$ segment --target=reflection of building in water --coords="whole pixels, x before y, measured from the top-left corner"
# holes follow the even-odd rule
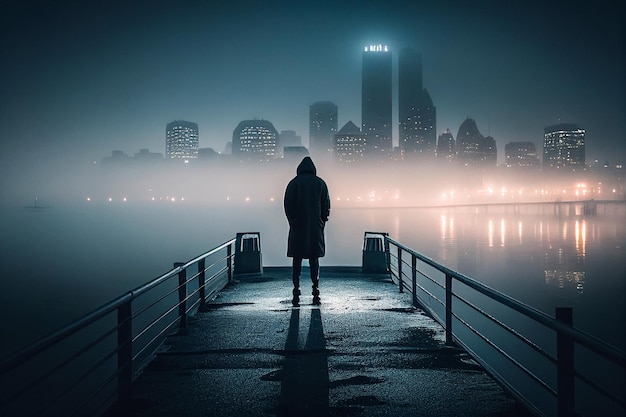
[[[561,242],[555,242],[546,249],[544,260],[544,274],[546,284],[561,288],[574,287],[580,291],[583,289],[585,278],[585,267],[587,228],[585,221],[576,220],[573,224],[573,229],[571,222],[564,222],[560,223],[559,237]],[[557,243],[561,244],[556,246]]]
[[[457,251],[455,247],[457,240],[455,229],[455,217],[445,212],[440,215],[440,228],[439,251],[438,255],[441,262],[447,265],[457,265]]]
[[[603,238],[606,242],[607,234],[602,232],[602,228],[606,223],[598,221],[597,217],[575,217],[559,218],[549,214],[521,213],[514,211],[487,212],[474,208],[451,208],[441,209],[433,220],[437,223],[437,239],[436,258],[446,266],[478,280],[484,279],[486,275],[498,271],[497,284],[504,288],[515,280],[528,280],[528,285],[534,285],[538,288],[551,287],[582,291],[589,271],[592,275],[598,260],[587,261],[590,246],[595,248]],[[624,217],[623,202],[618,216]],[[531,298],[535,295],[528,293]]]
[[[545,270],[545,278],[546,284],[559,287],[558,288],[574,287],[578,290],[582,291],[583,287],[584,287],[585,273],[584,271],[574,271],[552,270]]]

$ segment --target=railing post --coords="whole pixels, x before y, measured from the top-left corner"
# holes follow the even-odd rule
[[[413,302],[413,306],[417,306],[418,304],[417,291],[417,258],[414,253],[413,255],[412,253],[412,286]]]
[[[445,339],[445,343],[449,345],[453,344],[452,327],[452,275],[446,273],[445,280],[446,303],[445,307],[446,309],[445,328],[446,334]]]
[[[391,261],[390,250],[390,246],[387,233],[385,233],[384,236],[384,246],[386,262],[386,271],[388,274],[391,270]]]
[[[206,283],[205,282],[205,257],[198,262],[198,280],[199,292],[200,304],[200,308],[204,307],[206,295],[205,290]]]
[[[128,300],[118,307],[117,312],[117,336],[118,352],[117,356],[118,376],[118,394],[120,404],[126,404],[132,399],[132,378],[133,374],[132,353],[132,296]]]
[[[574,351],[574,342],[570,336],[557,332],[557,371],[558,417],[570,417],[574,415],[575,393]],[[561,322],[569,326],[573,325],[573,310],[569,307],[564,307],[560,308],[556,308],[556,319]]]
[[[228,283],[232,283],[232,244],[227,246],[227,255],[226,259],[227,265],[227,277]]]
[[[187,324],[187,319],[186,308],[187,304],[186,301],[187,295],[186,272],[186,268],[184,268],[179,271],[178,276],[178,294],[179,298],[178,305],[179,316],[180,322],[179,324],[180,328],[185,328]],[[185,263],[177,262],[173,264],[175,268],[180,267]]]
[[[398,270],[399,288],[399,292],[401,293],[405,292],[403,290],[403,283],[402,262],[402,251],[401,247],[397,246]]]

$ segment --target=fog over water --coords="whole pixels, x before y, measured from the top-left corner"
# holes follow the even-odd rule
[[[212,158],[193,160],[186,164],[173,160],[140,161],[133,158],[119,161],[65,162],[58,160],[31,161],[21,168],[14,166],[4,166],[7,175],[3,176],[0,194],[3,204],[25,205],[37,198],[49,205],[71,205],[88,200],[95,203],[128,201],[134,203],[184,199],[188,202],[217,205],[266,204],[282,199],[285,185],[294,175],[300,158],[280,159],[269,162],[234,162],[227,154]],[[460,204],[524,202],[589,199],[608,200],[624,199],[624,183],[622,170],[597,167],[592,170],[572,172],[546,172],[534,169],[495,167],[464,167],[440,161],[418,160],[391,161],[383,163],[340,164],[313,158],[318,168],[318,173],[328,183],[334,206],[351,207],[406,207]]]
[[[290,265],[286,252],[287,225],[282,206],[283,192],[299,161],[287,160],[268,164],[215,163],[165,166],[134,164],[115,166],[88,165],[80,169],[57,170],[51,165],[15,176],[2,190],[0,263],[2,267],[0,310],[2,318],[18,317],[7,321],[8,330],[18,345],[42,336],[119,295],[170,270],[175,262],[184,262],[234,237],[237,232],[260,232],[263,261],[265,266]],[[621,179],[589,172],[547,179],[538,172],[509,174],[506,170],[481,171],[435,166],[396,164],[342,167],[318,162],[318,174],[327,181],[332,198],[331,217],[326,229],[327,253],[320,265],[360,265],[364,231],[381,231],[446,265],[552,314],[556,304],[566,303],[578,305],[577,322],[593,330],[595,320],[623,319],[625,238],[624,213],[590,217],[556,218],[550,206],[545,213],[536,207],[510,212],[506,209],[444,208],[446,204],[506,203],[596,198],[600,200],[624,199]],[[579,282],[584,288],[583,294],[576,289]],[[603,306],[602,313],[593,306]]]

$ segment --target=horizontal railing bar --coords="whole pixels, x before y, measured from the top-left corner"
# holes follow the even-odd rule
[[[186,311],[188,313],[192,311],[197,306],[202,302],[202,300],[198,298],[194,303],[192,303]]]
[[[551,394],[556,397],[558,393],[538,377],[503,350],[468,323],[453,312],[452,315],[480,338],[489,345],[501,354],[506,359],[545,389]],[[458,340],[457,336],[454,338]]]
[[[445,323],[436,313],[430,306],[426,305],[420,296],[414,294],[414,297],[420,305],[429,315],[429,316],[445,329]],[[417,283],[417,287],[434,299],[438,303],[443,306],[446,305],[442,301],[433,294],[423,287]],[[392,270],[392,274],[392,278],[394,274]]]
[[[416,272],[418,273],[425,278],[426,278],[436,285],[443,289],[446,287],[428,275],[423,272],[418,268],[416,266]],[[402,246],[399,248],[406,251],[409,255],[417,254],[412,251],[407,251],[408,248]],[[405,262],[403,257],[403,264],[407,266],[409,269],[413,269],[412,265],[407,262]],[[437,266],[441,266],[440,264],[436,264],[435,268],[439,270],[440,272],[444,272]],[[391,256],[396,260],[396,264],[398,258],[392,254]],[[403,275],[408,277],[408,275]],[[430,265],[433,266],[435,265]]]
[[[133,320],[137,317],[144,313],[148,310],[156,305],[160,302],[171,296],[178,291],[179,287],[179,285],[177,285],[177,286],[162,295],[154,300],[150,303],[146,305],[141,308],[137,309],[137,311],[133,313],[131,317]],[[142,294],[143,295],[146,293]]]
[[[108,385],[112,383],[118,378],[120,372],[114,372],[109,378],[104,381],[87,397],[83,401],[74,411],[70,416],[74,416],[92,400],[99,393]],[[117,394],[117,390],[115,392],[108,396],[103,403],[113,398]]]
[[[441,306],[445,306],[445,302],[441,300],[435,295],[431,292],[425,288],[418,284],[417,287],[427,294],[433,299],[438,302]],[[417,298],[420,299],[420,297],[416,295]]]
[[[221,271],[218,271],[218,273],[211,276],[207,278],[204,285],[193,290],[185,300],[187,300],[193,296],[194,295],[198,294],[202,288],[206,288],[218,275],[220,273],[222,273],[228,269],[224,266]],[[187,311],[187,312],[192,311],[195,306],[199,303],[205,300],[203,300],[198,299]]]
[[[23,393],[44,381],[52,375],[72,362],[77,358],[92,348],[117,331],[119,326],[115,326],[104,334],[93,340],[73,355],[68,357],[62,362],[40,375],[28,384],[12,394],[6,401],[8,402],[13,401],[21,396]],[[113,351],[115,354],[117,351]]]
[[[230,257],[229,256],[227,255],[226,255],[221,258],[217,259],[216,261],[211,264],[207,266],[206,265],[204,270],[205,272],[217,265],[222,265],[224,260]],[[235,255],[231,254],[230,259],[231,258]]]
[[[225,273],[228,269],[228,267],[224,266],[221,270],[217,271],[217,272],[207,279],[207,284],[213,280],[213,279],[221,274]],[[206,283],[205,286],[206,288]]]
[[[452,293],[453,297],[462,302],[469,307],[476,311],[489,320],[506,330],[513,335],[519,339],[538,353],[556,365],[556,359],[550,355],[544,350],[529,339],[512,328],[494,317],[472,303],[466,300],[455,293]]]
[[[132,338],[132,342],[134,343],[136,341],[144,334],[169,314],[171,313],[179,307],[181,303],[177,303],[164,312],[154,320],[146,326],[137,334]],[[176,316],[176,322],[180,317]]]
[[[431,266],[449,275],[460,282],[477,291],[517,311],[554,330],[570,337],[580,344],[614,362],[622,367],[626,368],[626,354],[618,349],[609,345],[597,338],[581,331],[573,327],[562,323],[542,312],[474,280],[448,268],[425,256],[386,236],[385,238],[389,243],[401,248]]]
[[[575,371],[575,376],[588,385],[597,392],[605,396],[613,401],[619,405],[623,408],[626,408],[626,402],[623,397],[615,397],[612,393],[608,392],[605,388],[601,387],[596,383],[585,376]]]
[[[170,309],[162,314],[145,327],[144,330],[139,333],[133,338],[133,343],[137,340],[151,328],[159,322],[178,307],[181,303],[180,301]],[[146,342],[144,346],[133,358],[134,361],[140,354],[144,352],[147,347],[154,342],[174,325],[178,321],[179,317],[176,317],[176,319],[169,323],[166,327],[150,340]],[[199,291],[199,288],[185,298],[185,301],[189,299],[191,295],[192,295]],[[218,275],[214,275],[208,279],[205,285],[212,281],[213,278]],[[222,270],[217,272],[222,273],[228,269],[225,266]],[[177,287],[170,293],[176,292],[179,288]]]
[[[191,265],[216,253],[230,245],[234,243],[235,239],[233,238],[228,241],[205,253],[181,265],[174,268],[163,275],[139,287],[135,288],[132,292],[134,296],[137,296],[157,285],[163,281],[177,274],[181,271],[187,268]]]
[[[119,310],[123,306],[131,302],[151,289],[172,278],[182,271],[203,260],[234,244],[237,239],[233,238],[205,253],[200,255],[154,279],[108,302],[83,316],[77,320],[1,360],[0,365],[0,373],[4,374],[14,369],[77,333]],[[113,335],[123,324],[117,323],[116,327],[110,328],[96,338],[89,340],[75,351],[70,353],[62,361],[30,381],[2,400],[3,404],[14,401],[61,370],[66,368],[73,362]],[[56,406],[61,399],[65,397],[98,368],[115,356],[122,349],[145,335],[147,331],[180,306],[180,302],[173,307],[169,309],[130,340],[114,350],[106,352],[100,359],[89,362],[90,366],[79,374],[75,374],[72,382],[63,385],[62,389],[55,398],[40,405],[40,410],[49,410]],[[181,319],[176,317],[133,356],[130,366],[156,341],[176,323]],[[133,314],[128,320],[132,320],[177,291],[181,287],[180,283],[176,288]],[[78,410],[82,408],[102,390],[119,376],[119,369],[117,374],[107,379],[98,390],[92,393],[81,405]],[[201,271],[199,271],[185,281],[186,285],[199,278]],[[200,291],[199,287],[186,297],[184,303],[194,296]],[[214,262],[201,272],[205,272],[213,268],[218,262]],[[223,274],[228,268],[223,267],[213,277]],[[193,310],[201,300],[197,300],[186,312]],[[222,260],[233,258],[234,254],[222,256]],[[110,400],[118,392],[114,391],[109,397]]]
[[[186,268],[191,265],[216,253],[230,245],[234,243],[237,239],[233,238],[229,240],[209,251],[187,262],[186,264],[182,265],[182,268]]]
[[[87,369],[81,373],[77,379],[75,379],[73,383],[66,387],[64,391],[56,395],[56,398],[50,403],[41,411],[43,411],[47,408],[51,407],[54,403],[58,401],[67,394],[86,378],[88,377],[91,372],[98,368],[108,360],[112,358],[117,354],[117,350],[113,350],[108,353],[95,363],[93,364]]]
[[[185,282],[185,284],[188,284],[192,282],[197,279],[200,275],[202,271],[199,271],[194,274],[190,276],[189,277]]]
[[[178,306],[183,305],[181,304],[185,303],[190,300],[195,293],[193,292],[192,292],[188,294],[184,299],[179,301]],[[188,313],[190,311],[188,307],[185,311],[185,313]]]
[[[151,303],[143,307],[135,312],[132,316],[133,319],[152,307],[169,296],[177,292],[180,287],[180,284],[171,290],[155,300]],[[178,267],[169,272],[176,271],[176,274],[170,275],[170,278],[174,276],[184,268]],[[185,283],[188,283],[192,280],[188,279]],[[225,256],[221,259],[225,259],[229,256]],[[213,250],[212,253],[216,253]],[[207,269],[205,267],[205,272]],[[234,238],[232,241],[234,242]],[[141,295],[143,294],[138,294]]]
[[[40,340],[0,362],[0,373],[7,372],[20,364],[56,344],[109,314],[115,311],[118,307],[133,298],[130,291],[86,315],[76,321]]]
[[[132,358],[133,363],[140,357],[151,344],[155,342],[175,325],[179,320],[178,315],[174,320],[170,321],[166,326],[147,342],[144,345]]]
[[[421,290],[428,295],[433,299],[443,306],[446,304],[435,295],[420,284],[417,284],[417,288]],[[415,295],[418,300],[419,301],[421,297],[418,296],[420,295],[415,294]],[[412,289],[408,288],[407,288],[411,294],[412,294]],[[396,276],[397,278],[397,273]]]
[[[42,352],[60,341],[73,334],[112,312],[129,299],[133,299],[162,282],[176,274],[183,269],[194,263],[215,253],[234,243],[236,239],[231,239],[212,250],[195,258],[183,265],[178,267],[155,279],[107,303],[65,327],[40,340],[20,351],[4,359],[0,363],[0,373],[6,372],[12,369],[24,361]]]

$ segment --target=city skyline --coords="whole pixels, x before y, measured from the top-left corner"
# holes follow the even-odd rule
[[[163,151],[163,126],[173,120],[192,120],[200,125],[199,147],[222,151],[239,121],[257,118],[271,121],[278,131],[294,130],[308,146],[309,106],[316,101],[331,101],[338,106],[338,127],[350,121],[361,124],[361,56],[364,45],[387,44],[392,52],[394,80],[393,106],[397,108],[397,61],[401,50],[410,47],[422,56],[423,82],[437,109],[436,136],[449,130],[455,134],[467,117],[474,119],[483,134],[494,138],[500,151],[509,142],[530,141],[540,148],[546,126],[573,122],[586,130],[588,161],[598,158],[620,163],[626,153],[624,141],[624,74],[622,5],[602,2],[591,5],[505,5],[489,2],[424,5],[390,1],[383,7],[374,2],[310,3],[291,5],[283,2],[216,4],[188,1],[174,8],[158,1],[148,8],[138,5],[34,2],[12,4],[2,20],[2,55],[11,64],[2,69],[3,165],[55,156],[65,162],[81,158],[96,160],[118,148],[131,153],[145,148]],[[392,125],[394,146],[398,146],[398,116],[395,108]],[[503,163],[503,152],[498,152],[498,163]]]

